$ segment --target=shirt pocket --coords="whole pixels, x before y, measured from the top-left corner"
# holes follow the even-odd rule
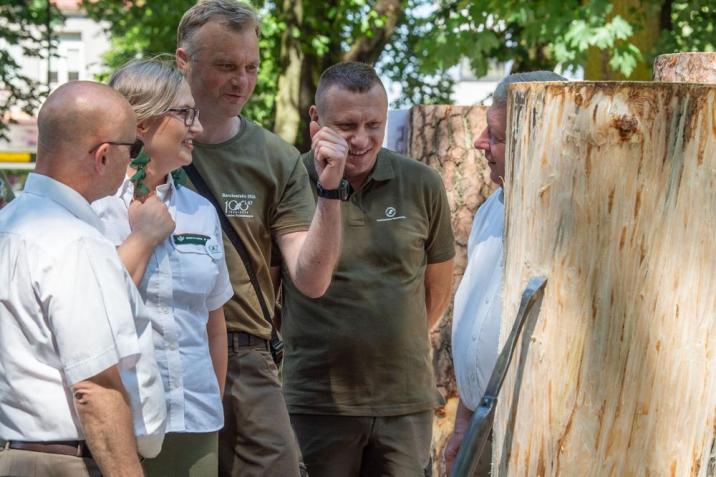
[[[183,239],[178,239],[176,235],[172,236],[173,257],[175,261],[174,270],[174,296],[187,308],[196,308],[199,304],[203,307],[207,297],[213,289],[219,274],[219,265],[224,256],[222,250],[214,238],[205,235],[195,234],[182,234]],[[192,240],[187,239],[189,235],[193,236]]]

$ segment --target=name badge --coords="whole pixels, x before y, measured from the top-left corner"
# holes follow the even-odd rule
[[[211,240],[209,236],[198,234],[186,233],[181,234],[177,234],[173,235],[173,240],[175,245],[201,245],[206,246],[209,241]]]

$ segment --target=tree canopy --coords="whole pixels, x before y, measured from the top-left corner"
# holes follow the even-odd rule
[[[253,5],[262,13],[261,66],[256,92],[245,110],[246,114],[300,147],[308,145],[304,121],[320,74],[327,66],[343,60],[353,60],[374,63],[381,74],[400,85],[402,94],[394,106],[449,101],[453,83],[446,71],[465,57],[478,78],[486,72],[491,61],[512,62],[512,71],[561,68],[583,68],[587,79],[648,79],[652,58],[659,53],[694,50],[708,51],[716,48],[716,8],[710,0],[473,0],[375,0],[254,0]],[[132,58],[174,51],[176,26],[184,12],[195,0],[84,0],[84,6],[92,17],[107,23],[113,47],[106,59],[111,70]]]
[[[21,46],[22,56],[46,58],[55,41],[48,33],[55,26],[62,21],[62,15],[53,5],[41,0],[0,0],[0,44]],[[28,114],[33,114],[49,91],[47,85],[39,83],[21,72],[21,66],[8,48],[2,47],[0,51],[0,119],[0,138],[6,138],[7,124],[11,108],[18,107]]]

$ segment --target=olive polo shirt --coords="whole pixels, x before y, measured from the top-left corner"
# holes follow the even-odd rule
[[[272,242],[278,236],[288,233],[308,230],[314,213],[315,203],[310,191],[307,174],[297,150],[277,136],[241,116],[240,133],[222,144],[206,144],[194,141],[193,162],[239,235],[251,258],[266,302],[271,311],[275,305],[275,294],[269,271],[272,260]],[[242,261],[228,237],[224,234],[225,254],[234,296],[224,307],[228,331],[243,331],[268,340],[271,335],[271,328],[264,318],[255,292]]]
[[[331,285],[322,298],[312,299],[301,294],[284,272],[283,334],[285,345],[283,374],[285,399],[291,413],[379,416],[401,415],[433,409],[438,399],[431,363],[425,297],[424,275],[427,264],[447,261],[455,255],[449,206],[440,175],[428,166],[382,148],[371,174],[364,185],[342,204],[343,248]],[[309,173],[314,194],[317,179],[312,153],[302,156]]]

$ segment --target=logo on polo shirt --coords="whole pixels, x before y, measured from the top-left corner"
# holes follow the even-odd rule
[[[385,209],[384,215],[385,213],[385,217],[383,218],[376,219],[377,222],[381,222],[397,220],[406,219],[406,217],[402,215],[401,216],[397,216],[397,210],[394,206],[390,206]]]
[[[221,194],[224,204],[224,211],[227,217],[233,217],[252,218],[254,217],[252,207],[254,205],[256,197],[255,194],[249,193],[224,193]]]

